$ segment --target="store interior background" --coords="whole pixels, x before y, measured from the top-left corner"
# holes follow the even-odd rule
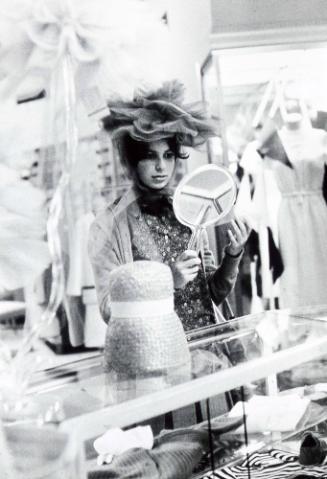
[[[252,136],[247,128],[269,82],[277,70],[284,68],[297,74],[307,89],[312,108],[327,111],[327,66],[325,59],[327,51],[327,8],[324,0],[289,0],[285,2],[278,0],[176,0],[156,1],[144,0],[150,7],[159,9],[167,20],[170,48],[162,58],[160,76],[179,79],[185,84],[188,102],[204,98],[210,102],[210,109],[220,122],[221,138],[202,150],[192,153],[187,163],[188,172],[209,161],[222,163],[235,170],[235,165],[229,165],[238,160],[246,143]],[[11,97],[2,100],[0,115],[1,134],[0,145],[1,163],[37,188],[44,189],[49,202],[58,181],[58,149],[55,156],[51,156],[51,146],[46,118],[49,107],[49,100],[46,89],[45,98],[30,101],[16,102],[36,94],[40,86],[27,77]],[[80,212],[87,213],[114,197],[120,182],[127,180],[114,161],[115,157],[107,138],[98,135],[98,123],[88,118],[84,103],[80,101],[77,126],[79,134],[78,157],[74,172],[74,222]],[[33,286],[8,292],[2,283],[1,301],[4,307],[1,311],[2,336],[15,349],[21,339],[23,310],[27,311],[29,328],[38,321],[44,305],[35,300]],[[60,323],[56,319],[41,336],[52,342],[53,348],[45,347],[41,340],[38,347],[48,358],[46,364],[51,365],[70,360],[78,354],[93,354],[93,348],[102,346],[90,337],[85,344],[83,336],[66,330],[66,341],[72,347],[62,348],[63,332]],[[242,281],[240,281],[231,300],[235,312],[238,316],[251,312],[251,306],[242,291]],[[79,289],[83,312],[88,304],[94,313],[96,306],[94,298],[83,300],[83,284]],[[217,255],[221,254],[219,234],[211,230],[210,237]],[[21,309],[7,312],[8,301],[19,301]],[[93,188],[104,193],[94,202]],[[235,146],[235,137],[245,139]],[[238,118],[246,112],[243,123]],[[102,335],[100,326],[97,335]],[[78,318],[83,323],[86,318]],[[63,351],[71,354],[62,355]]]

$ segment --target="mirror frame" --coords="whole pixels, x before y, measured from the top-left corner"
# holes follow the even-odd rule
[[[186,175],[184,177],[176,187],[173,199],[173,207],[176,217],[178,221],[192,228],[192,229],[200,226],[205,228],[211,226],[222,224],[222,220],[228,216],[231,212],[235,203],[237,193],[236,188],[236,184],[234,179],[231,173],[225,168],[212,163],[210,163],[203,166],[196,168]],[[214,221],[212,220],[202,225],[192,224],[185,220],[180,213],[179,208],[177,203],[182,192],[183,188],[187,182],[197,175],[209,170],[214,171],[219,171],[225,174],[229,179],[231,183],[232,195],[231,203],[231,207],[222,212],[218,220]]]

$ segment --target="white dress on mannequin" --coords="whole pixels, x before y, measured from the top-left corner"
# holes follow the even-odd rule
[[[280,279],[280,303],[281,307],[297,308],[302,306],[326,304],[327,300],[326,280],[327,276],[327,251],[326,247],[327,229],[327,206],[322,193],[322,188],[326,158],[326,144],[327,135],[325,131],[306,126],[296,129],[282,128],[279,135],[293,168],[271,158],[264,160],[274,173],[282,197],[278,213],[278,224],[279,246],[284,265],[284,271]]]

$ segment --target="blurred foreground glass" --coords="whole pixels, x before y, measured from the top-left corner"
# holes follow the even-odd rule
[[[34,395],[27,391],[31,378],[39,368],[40,362],[45,360],[41,355],[31,353],[25,356],[24,360],[15,365],[13,360],[16,356],[17,350],[24,334],[23,329],[19,328],[14,328],[8,323],[4,322],[0,324],[0,418],[4,424],[27,425],[41,426],[52,424],[57,424],[64,419],[64,414],[61,400],[57,396],[53,395],[48,398],[43,398],[37,395]]]
[[[14,426],[3,426],[1,432],[1,440],[0,438],[2,452],[0,456],[0,466],[3,474],[6,479],[46,479],[82,479],[86,478],[83,454],[78,442],[72,435],[45,428],[40,428],[12,425]]]

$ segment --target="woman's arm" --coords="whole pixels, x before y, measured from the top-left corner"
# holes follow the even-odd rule
[[[244,246],[248,238],[250,231],[246,224],[239,220],[233,220],[227,233],[230,240],[230,243],[226,246],[221,264],[215,269],[212,254],[209,249],[207,236],[204,238],[203,249],[204,264],[207,275],[207,279],[212,298],[216,305],[219,305],[228,295],[234,287],[238,274],[239,268],[239,264],[241,260]]]
[[[107,225],[108,217],[104,218],[102,215],[97,217],[90,229],[88,244],[88,250],[93,270],[99,307],[101,314],[105,322],[108,322],[111,314],[110,309],[109,286],[108,275],[109,277],[110,272],[121,264],[117,254],[117,246],[112,226]]]
[[[242,251],[238,257],[233,257],[229,255],[225,252],[222,261],[218,267],[215,271],[207,276],[208,283],[212,299],[216,305],[222,304],[221,303],[228,295],[233,289],[238,275],[239,268],[239,264],[241,260],[242,256]]]

